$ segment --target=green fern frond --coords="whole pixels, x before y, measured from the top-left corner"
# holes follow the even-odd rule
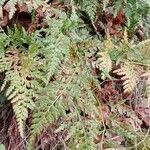
[[[69,123],[68,127],[69,131],[68,130],[69,134],[68,136],[67,136],[65,140],[67,141],[67,146],[71,149],[75,149],[75,150],[79,149],[82,150],[87,149],[92,150],[90,149],[95,150],[96,150],[101,147],[99,146],[101,145],[97,145],[94,143],[94,139],[96,139],[97,135],[101,133],[99,131],[101,128],[101,124],[98,124],[100,123],[94,120],[90,120],[90,119],[85,121],[84,120],[74,121],[73,123]]]
[[[69,46],[70,40],[69,42],[68,37],[64,36],[63,34],[59,34],[59,35],[56,36],[60,36],[58,37],[60,38],[54,37],[57,35],[54,35],[48,36],[47,40],[48,40],[45,44],[50,42],[52,44],[50,45],[45,48],[45,52],[44,53],[46,57],[48,69],[47,67],[48,74],[47,75],[47,80],[49,83],[49,80],[59,69],[61,63],[64,58],[64,57],[69,51]]]
[[[64,103],[66,102],[60,99],[60,98],[63,93],[59,94],[58,93],[58,89],[52,89],[51,86],[49,86],[47,87],[43,89],[42,88],[40,92],[38,92],[39,95],[37,100],[35,104],[36,104],[36,107],[33,112],[33,118],[32,122],[30,136],[31,134],[29,141],[28,149],[32,149],[32,145],[36,137],[37,136],[42,132],[44,128],[46,128],[52,123],[55,121],[61,116],[66,113],[65,110],[67,110],[67,105]],[[52,90],[49,90],[50,89]],[[56,96],[57,95],[59,96]]]
[[[84,0],[80,2],[79,0],[79,4],[81,8],[81,10],[85,11],[93,23],[94,19],[95,21],[97,9],[99,6],[99,4],[97,0]]]
[[[94,95],[90,90],[90,85],[89,80],[90,76],[86,72],[82,72],[82,70],[80,67],[80,63],[75,65],[75,64],[70,62],[68,58],[62,65],[55,77],[57,78],[57,80],[52,82],[44,89],[38,94],[39,96],[36,103],[36,107],[33,112],[33,120],[32,122],[30,136],[28,149],[32,149],[32,144],[33,144],[36,137],[37,136],[42,132],[44,128],[46,129],[51,122],[57,121],[60,117],[66,119],[67,119],[69,114],[70,115],[72,116],[68,117],[76,120],[79,116],[80,111],[84,111],[86,113],[90,115],[94,114],[98,116],[98,114],[97,109],[95,105],[96,101]],[[65,113],[69,110],[71,113],[67,114]],[[78,73],[81,72],[80,76],[79,77]],[[73,138],[72,136],[71,134],[71,138]]]

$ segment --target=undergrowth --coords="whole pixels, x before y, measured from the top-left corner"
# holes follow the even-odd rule
[[[17,1],[7,0],[0,1],[0,15],[1,19],[0,42],[0,107],[1,115],[0,119],[7,124],[11,119],[11,125],[4,126],[10,135],[9,139],[0,139],[1,143],[5,144],[6,149],[15,149],[11,147],[12,126],[16,129],[16,135],[20,142],[18,145],[12,145],[17,149],[41,149],[104,150],[108,148],[146,150],[150,149],[149,121],[150,85],[150,42],[148,30],[150,25],[144,21],[149,22],[149,13],[150,3],[147,1],[136,0],[136,2],[131,0],[115,1],[82,0],[48,1],[25,1],[21,0]],[[14,24],[14,19],[18,21],[15,16],[23,12],[33,19],[26,30],[22,24]],[[9,113],[9,119],[4,120],[8,113],[5,108],[10,108],[14,111]],[[1,123],[3,128],[5,123]],[[143,116],[143,111],[146,111]]]

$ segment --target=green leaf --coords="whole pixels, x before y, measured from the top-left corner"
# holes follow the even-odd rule
[[[5,150],[5,146],[2,144],[0,144],[0,150]]]

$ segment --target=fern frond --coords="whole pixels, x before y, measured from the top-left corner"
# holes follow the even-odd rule
[[[94,139],[96,139],[96,138],[99,133],[100,127],[101,129],[101,124],[99,124],[99,122],[95,120],[90,120],[90,119],[85,121],[81,119],[82,120],[76,121],[72,122],[74,123],[68,122],[69,135],[68,135],[65,140],[67,141],[67,146],[71,149],[75,149],[75,150],[79,149],[83,150],[81,149],[94,150],[98,150],[96,149],[100,148],[100,144],[99,146],[94,143]]]
[[[40,92],[38,92],[39,96],[36,103],[36,107],[33,112],[33,118],[31,128],[29,143],[28,148],[29,150],[32,149],[32,145],[35,140],[36,136],[37,136],[42,132],[44,128],[46,128],[52,123],[55,121],[61,116],[66,113],[65,110],[67,110],[67,104],[66,106],[65,101],[61,100],[60,97],[63,93],[59,94],[57,89],[51,89],[51,86],[49,86],[47,87],[43,89],[42,88]],[[57,94],[58,96],[54,95]],[[50,89],[52,90],[49,90]]]
[[[103,76],[100,78],[105,79],[106,77],[110,77],[109,74],[109,73],[112,69],[112,61],[110,55],[111,51],[112,51],[114,46],[111,39],[109,35],[107,35],[107,39],[104,41],[102,46],[98,46],[101,47],[97,50],[98,52],[96,54],[96,61],[92,61],[91,63],[94,68],[98,68],[101,72],[102,71],[101,75]]]
[[[95,63],[94,61],[96,68],[97,68],[101,69],[99,70],[103,72],[102,75],[102,79],[103,79],[107,78],[105,77],[108,76],[109,73],[112,69],[112,62],[108,52],[100,52],[98,53],[99,57],[96,61]]]
[[[47,86],[39,91],[38,94],[39,95],[37,100],[36,103],[36,107],[33,112],[33,118],[31,127],[29,143],[28,148],[29,150],[32,149],[32,145],[36,138],[36,136],[40,135],[44,128],[47,128],[50,124],[59,119],[59,117],[64,117],[62,116],[66,115],[66,110],[70,109],[69,108],[69,104],[73,103],[68,101],[73,98],[72,97],[72,96],[67,92],[72,90],[69,88],[75,74],[74,72],[70,77],[70,70],[66,70],[68,71],[67,78],[66,76],[64,80],[63,78],[65,77],[56,77],[59,79],[56,81],[52,82]],[[63,70],[59,70],[60,72],[64,72],[64,68]]]
[[[123,38],[126,45],[127,44],[129,47],[129,42],[127,29],[125,29]]]
[[[104,0],[102,1],[103,3],[103,9],[105,12],[107,5],[108,5],[110,1],[108,0]]]
[[[134,68],[135,67],[132,63],[131,65],[130,62],[125,62],[125,63],[120,65],[122,66],[118,69],[113,72],[120,76],[122,76],[121,79],[124,80],[123,87],[125,93],[128,92],[130,93],[131,92],[135,89],[136,86],[138,81],[138,77],[137,73]]]
[[[99,4],[97,0],[84,0],[80,2],[79,3],[81,7],[81,10],[85,11],[90,18],[92,22],[95,20],[97,9]]]
[[[6,5],[7,5],[7,6],[9,10],[9,19],[12,19],[13,16],[16,11],[16,7],[15,7],[18,1],[16,0],[9,0]]]
[[[133,48],[135,48],[139,49],[140,52],[142,52],[142,54],[146,56],[150,56],[149,53],[150,55],[150,49],[149,51],[150,47],[150,39],[146,39],[148,40],[145,40],[136,45],[133,45]]]
[[[32,149],[32,145],[37,135],[38,135],[42,132],[44,128],[46,129],[51,122],[57,121],[60,117],[66,119],[71,117],[71,118],[76,120],[79,116],[79,111],[83,111],[88,114],[95,114],[97,113],[95,105],[96,101],[92,93],[90,90],[89,82],[87,78],[91,77],[90,76],[86,74],[87,72],[82,72],[81,68],[80,63],[76,65],[70,62],[70,61],[71,60],[66,58],[66,61],[62,64],[61,68],[57,74],[56,75],[57,80],[52,82],[44,89],[38,94],[39,96],[36,103],[36,108],[33,112],[33,119],[32,123],[31,128],[29,143],[29,149]],[[65,112],[69,110],[72,113],[66,114],[67,113]],[[79,71],[82,74],[78,75]],[[70,117],[67,115],[71,115]],[[73,138],[72,136],[71,134],[71,138]]]
[[[15,61],[12,62],[10,66],[10,70],[7,70],[6,74],[5,72],[5,77],[3,85],[2,86],[4,90],[9,84],[9,86],[6,91],[6,95],[8,100],[12,100],[11,101],[18,125],[19,130],[21,137],[24,137],[24,123],[28,116],[28,109],[34,110],[33,109],[35,105],[33,99],[37,98],[36,97],[36,93],[35,93],[39,87],[39,85],[38,81],[39,81],[42,79],[37,76],[32,75],[31,72],[34,70],[30,70],[31,64],[28,67],[30,68],[27,68],[27,64],[26,66],[17,66],[19,59],[18,62],[15,58]],[[12,61],[11,58],[10,61]],[[32,65],[34,66],[33,63]],[[28,61],[29,63],[29,60]]]
[[[59,34],[59,38],[58,39],[53,36],[53,35],[48,37],[49,41],[47,42],[51,42],[51,45],[47,46],[45,49],[45,54],[47,61],[48,64],[46,65],[48,66],[47,70],[48,72],[47,76],[47,80],[49,83],[49,79],[55,74],[56,74],[59,69],[61,63],[64,58],[64,57],[69,51],[69,44],[70,42],[67,37],[61,34]]]
[[[104,40],[103,45],[103,50],[106,52],[111,52],[113,50],[114,46],[114,45],[110,36],[109,33],[105,33],[107,34],[106,37],[108,39]]]
[[[30,13],[33,9],[37,9],[40,5],[41,6],[47,5],[45,4],[47,3],[41,0],[33,0],[35,1],[29,0],[30,1],[22,0],[12,0],[6,1],[8,0],[2,0],[0,3],[0,18],[4,17],[3,16],[3,8],[7,10],[9,13],[9,19],[12,19],[16,11],[16,6],[19,5],[19,6],[24,4],[27,5],[27,8]],[[2,5],[6,4],[5,5],[5,6]]]
[[[3,8],[5,8],[8,12],[9,10],[9,19],[12,19],[13,16],[16,11],[16,7],[14,7],[18,4],[16,3],[20,3],[21,5],[22,1],[25,1],[23,0],[13,0],[5,1],[7,0],[2,0],[0,3],[0,18],[3,18]],[[5,5],[5,6],[2,5],[6,4]]]
[[[21,137],[24,137],[24,128],[25,120],[27,119],[28,115],[28,111],[29,109],[33,110],[34,106],[35,106],[34,101],[36,98],[36,92],[40,89],[42,84],[44,84],[45,80],[43,76],[43,69],[41,69],[41,66],[45,67],[44,66],[43,60],[40,59],[38,55],[38,49],[39,45],[34,42],[33,43],[34,37],[29,40],[30,41],[29,46],[28,52],[25,52],[22,46],[22,40],[24,39],[28,40],[30,36],[26,34],[21,32],[17,29],[15,29],[8,37],[7,35],[5,39],[8,43],[11,42],[11,46],[6,49],[4,47],[4,53],[0,58],[0,72],[4,73],[5,77],[3,83],[1,87],[1,90],[5,91],[7,99],[11,101],[13,109],[18,125],[18,127]],[[16,45],[19,45],[19,49],[16,48]],[[20,37],[21,35],[21,38],[17,38]]]

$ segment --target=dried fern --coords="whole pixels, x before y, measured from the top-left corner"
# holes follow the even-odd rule
[[[112,61],[110,55],[111,51],[113,50],[113,46],[114,46],[109,35],[107,35],[107,39],[103,42],[103,45],[97,46],[100,48],[96,49],[96,50],[95,58],[93,59],[97,59],[95,61],[91,61],[91,63],[93,67],[94,68],[98,68],[102,73],[101,72],[102,77],[100,77],[104,80],[106,77],[110,77],[109,73],[112,69]],[[92,55],[93,51],[95,53],[93,50],[91,54],[92,56],[93,54]]]
[[[106,77],[109,77],[109,73],[112,69],[112,61],[111,60],[108,52],[100,52],[98,53],[99,57],[97,60],[95,66],[96,64],[96,68],[98,68],[102,71],[102,75],[101,73],[102,77],[100,77],[104,80]]]
[[[126,62],[123,64],[121,64],[120,68],[114,71],[114,73],[118,74],[116,75],[122,76],[121,79],[124,80],[123,87],[125,93],[128,92],[130,93],[131,92],[134,90],[138,82],[138,76],[136,71],[135,70],[134,65],[130,64],[130,62]]]

